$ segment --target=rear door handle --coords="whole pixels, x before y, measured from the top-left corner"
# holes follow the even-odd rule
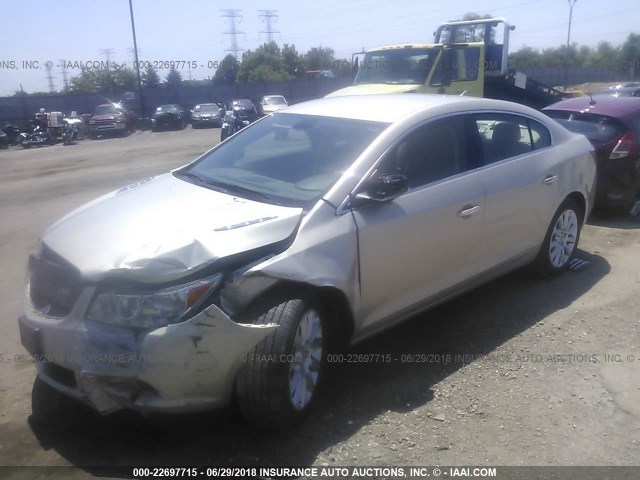
[[[548,175],[548,176],[544,178],[543,183],[546,185],[550,185],[554,183],[558,178],[558,176],[556,175]]]
[[[476,205],[467,205],[461,210],[457,214],[459,217],[466,218],[471,216],[480,210],[480,206]]]

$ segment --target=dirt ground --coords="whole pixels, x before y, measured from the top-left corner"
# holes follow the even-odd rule
[[[38,406],[37,392],[31,395],[36,371],[19,342],[17,319],[21,311],[27,256],[46,227],[70,209],[96,196],[140,178],[162,172],[190,161],[219,141],[219,130],[187,130],[179,132],[138,133],[124,139],[86,140],[75,146],[0,150],[0,465],[71,465],[83,467],[63,475],[75,478],[94,476],[92,466],[109,465],[497,465],[640,465],[640,315],[638,295],[640,283],[640,222],[610,212],[594,215],[584,229],[578,257],[589,262],[586,269],[543,281],[521,270],[484,286],[353,348],[349,353],[389,353],[393,361],[383,364],[347,363],[333,364],[313,415],[301,427],[287,433],[265,433],[246,425],[234,408],[204,414],[144,417],[126,412],[102,417],[78,405],[47,422],[33,420],[32,401]],[[10,475],[19,479],[33,474],[17,470]]]

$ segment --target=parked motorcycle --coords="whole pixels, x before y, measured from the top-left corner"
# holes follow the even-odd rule
[[[38,125],[29,133],[20,133],[20,143],[23,148],[27,149],[33,146],[40,146],[53,145],[56,143],[56,139],[39,125]]]
[[[65,118],[63,122],[64,122],[63,137],[63,145],[72,145],[76,143],[79,139],[79,129],[82,123],[82,120],[78,118]]]
[[[247,126],[258,118],[257,111],[253,103],[250,100],[242,99],[240,100],[233,100],[231,103],[231,109],[226,111],[225,114],[221,130],[221,141],[232,135],[243,128]]]
[[[9,145],[18,145],[20,142],[20,135],[21,131],[20,128],[14,125],[7,125],[2,128],[2,132],[6,135]]]

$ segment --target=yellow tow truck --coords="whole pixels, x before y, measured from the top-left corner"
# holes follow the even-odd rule
[[[328,97],[349,95],[417,92],[475,96],[507,100],[531,106],[539,109],[567,97],[565,93],[529,78],[524,73],[511,70],[508,66],[509,33],[515,29],[503,17],[449,22],[440,25],[435,33],[435,44],[409,44],[378,47],[365,52],[361,58],[354,55],[354,66],[358,67],[353,85],[331,93]]]

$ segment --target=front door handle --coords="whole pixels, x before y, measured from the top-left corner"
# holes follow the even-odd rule
[[[554,183],[558,178],[558,176],[556,175],[548,175],[543,181],[544,184],[546,185],[550,185]]]
[[[465,218],[469,217],[476,213],[480,208],[480,206],[476,205],[468,205],[464,207],[463,208],[463,209],[459,211],[457,215],[460,217]]]

